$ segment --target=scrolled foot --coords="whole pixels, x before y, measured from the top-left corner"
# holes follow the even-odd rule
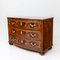
[[[10,45],[12,45],[14,44],[9,42]]]

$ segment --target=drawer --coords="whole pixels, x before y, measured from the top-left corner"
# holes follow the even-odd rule
[[[25,27],[28,29],[36,30],[40,30],[41,32],[42,28],[42,22],[40,21],[29,21],[27,22]]]
[[[11,19],[10,21],[9,19],[8,25],[14,27],[18,28],[25,29],[37,30],[41,30],[42,28],[42,21],[36,21],[32,20],[34,21],[30,20],[29,21],[27,20],[28,21],[24,20],[15,20]]]
[[[14,28],[10,27],[12,28],[9,28],[9,34],[13,35],[17,35],[18,37],[16,38],[21,39],[33,40],[37,40],[41,41],[42,39],[42,35],[43,37],[42,32],[38,31],[35,31],[25,30]]]
[[[39,41],[34,41],[30,40],[30,41],[25,39],[23,40],[18,40],[19,43],[18,43],[20,47],[23,47],[29,49],[38,51],[36,50],[39,50],[40,52],[41,48],[41,42]]]

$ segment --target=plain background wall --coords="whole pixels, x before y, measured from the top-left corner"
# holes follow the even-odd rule
[[[10,16],[20,16],[18,17],[23,16],[30,16],[28,17],[33,16],[39,17],[44,16],[52,16],[57,17],[55,16],[59,17],[58,13],[59,15],[60,13],[59,14],[60,8],[59,10],[60,1],[58,0],[0,0],[0,16],[5,16],[3,17]]]
[[[0,42],[1,40],[0,44],[1,42],[0,47],[1,47],[0,50],[0,57],[1,55],[0,59],[2,60],[6,60],[4,59],[9,60],[7,59],[14,60],[12,59],[17,60],[17,59],[20,60],[29,60],[26,58],[29,58],[31,60],[41,60],[39,59],[46,60],[50,60],[48,59],[53,60],[58,60],[56,59],[60,60],[59,58],[60,54],[60,49],[59,44],[60,46],[60,39],[59,41],[60,37],[60,31],[59,33],[60,29],[60,26],[59,28],[60,24],[60,1],[58,0],[0,0]],[[7,17],[12,17],[10,16],[15,17],[27,17],[31,18],[35,17],[36,18],[43,17],[47,18],[45,17],[49,17],[53,16],[54,18],[54,28],[53,32],[54,32],[53,36],[54,44],[53,49],[46,54],[45,56],[41,56],[37,54],[33,53],[30,53],[26,51],[26,53],[23,49],[23,51],[15,47],[11,48],[9,47],[12,47],[8,45],[8,41],[6,40],[8,40],[7,25]],[[23,55],[18,55],[18,53],[20,53],[21,51],[21,54],[25,54]],[[12,56],[11,54],[12,51]]]

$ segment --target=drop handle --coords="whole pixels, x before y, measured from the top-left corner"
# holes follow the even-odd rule
[[[32,23],[30,23],[30,27],[32,28],[36,27],[36,24]]]
[[[16,23],[12,22],[12,26],[13,25]]]
[[[36,37],[36,34],[34,33],[29,34],[32,36],[30,37]]]
[[[15,26],[16,22],[14,20],[13,22],[12,20],[11,25]]]
[[[12,33],[15,33],[17,31],[13,30],[12,29]]]
[[[31,42],[31,44],[30,42],[31,46],[36,46],[36,43]]]

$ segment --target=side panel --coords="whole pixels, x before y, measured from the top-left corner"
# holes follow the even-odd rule
[[[53,18],[48,19],[44,20],[43,25],[43,51],[45,51],[52,47],[53,43]]]

